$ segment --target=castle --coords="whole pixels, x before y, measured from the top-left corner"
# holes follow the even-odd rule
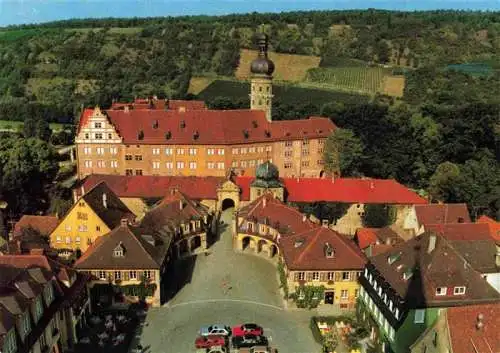
[[[259,55],[251,64],[251,75],[250,109],[240,110],[209,110],[200,101],[138,100],[131,104],[113,104],[109,110],[86,109],[82,112],[75,141],[77,154],[78,178],[93,174],[183,176],[226,176],[229,172],[239,175],[253,176],[256,166],[267,160],[276,164],[282,177],[319,177],[323,175],[323,151],[325,140],[336,128],[329,118],[311,117],[305,120],[272,121],[272,75],[275,68],[274,64],[268,57],[268,38],[263,33],[259,38]]]

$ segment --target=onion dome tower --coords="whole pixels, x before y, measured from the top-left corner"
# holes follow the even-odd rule
[[[265,193],[272,193],[274,197],[284,202],[284,187],[283,183],[279,180],[279,171],[277,167],[269,161],[267,161],[257,167],[255,173],[255,178],[250,185],[250,200],[252,201],[259,197]]]
[[[271,113],[273,93],[272,92],[272,77],[275,67],[273,62],[268,57],[268,36],[262,32],[258,37],[259,53],[257,58],[252,61],[250,69],[251,73],[251,92],[250,94],[251,110],[261,110],[265,112],[268,121],[272,121]]]

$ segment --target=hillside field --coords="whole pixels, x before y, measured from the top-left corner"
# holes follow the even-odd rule
[[[275,63],[275,70],[273,77],[278,81],[287,81],[296,82],[303,81],[305,78],[309,69],[320,67],[319,66],[321,59],[320,57],[304,55],[281,54],[273,52],[269,52],[269,58]],[[258,51],[254,50],[242,49],[240,52],[240,58],[239,65],[235,73],[236,78],[241,79],[248,79],[250,75],[250,64],[258,56]]]
[[[317,68],[309,70],[306,81],[309,83],[314,83],[319,85],[323,85],[327,88],[354,92],[364,94],[368,94],[383,93],[399,97],[401,96],[404,88],[404,76],[393,76],[390,69],[379,67],[351,67]]]
[[[274,85],[273,88],[274,99],[286,104],[297,104],[297,102],[302,102],[320,105],[332,102],[341,102],[347,104],[353,104],[357,103],[368,102],[370,97],[366,95],[362,95],[311,88],[306,88],[289,85]],[[244,82],[220,80],[215,80],[209,85],[198,95],[199,99],[208,101],[218,97],[225,97],[236,100],[249,100],[250,86],[248,82]]]

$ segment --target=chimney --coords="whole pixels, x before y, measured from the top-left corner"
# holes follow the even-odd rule
[[[102,199],[103,207],[106,208],[108,208],[107,201],[107,195],[104,193],[103,192]]]
[[[124,106],[124,111],[125,113],[129,113],[129,106],[127,105]]]
[[[303,220],[302,218],[303,222],[305,222],[307,221],[307,216],[305,213],[303,216]]]
[[[372,182],[370,182],[370,189],[374,189],[375,187],[374,183]]]
[[[433,253],[431,252],[435,249],[436,243],[436,235],[431,235],[429,238],[428,251],[427,249],[428,254]]]
[[[179,200],[179,209],[182,210],[183,208],[183,204],[182,200]]]
[[[478,313],[476,325],[477,330],[482,330],[484,326],[484,321],[483,323],[484,317],[484,316],[481,312],[479,315]]]
[[[265,208],[267,204],[267,199],[265,196],[263,199],[262,206],[263,204],[263,208]]]
[[[128,224],[128,219],[126,218],[122,218],[120,221],[120,225],[123,226],[127,226]]]

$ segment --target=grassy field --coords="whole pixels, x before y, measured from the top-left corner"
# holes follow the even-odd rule
[[[192,76],[190,80],[189,88],[188,89],[188,93],[194,94],[197,95],[210,85],[214,80],[214,78],[208,77],[200,77]]]
[[[281,54],[270,52],[268,57],[274,62],[276,69],[273,75],[276,80],[299,82],[305,78],[309,69],[318,67],[321,59],[320,57],[301,55]],[[250,64],[257,56],[258,51],[243,49],[240,52],[240,61],[239,66],[235,73],[236,78],[241,79],[248,79],[250,74]]]
[[[361,95],[357,94],[312,88],[299,87],[294,85],[274,85],[273,88],[274,99],[287,104],[295,104],[299,102],[315,104],[323,104],[331,102],[342,102],[348,104],[363,102],[367,101],[371,98],[367,95]],[[225,97],[237,100],[247,100],[250,91],[248,82],[230,81],[216,79],[197,95],[200,99],[209,100],[219,97]]]
[[[19,121],[14,121],[0,120],[0,131],[17,131],[18,129],[22,129],[23,125],[23,122]],[[64,124],[54,123],[50,123],[49,125],[52,131],[60,131],[64,128]]]
[[[114,34],[136,34],[141,32],[143,28],[141,27],[123,27],[125,28],[117,27],[113,27],[108,29],[109,33]],[[86,33],[92,31],[99,31],[105,29],[101,27],[97,27],[95,28],[68,28],[64,31],[73,32]]]
[[[387,95],[400,98],[403,97],[404,90],[405,84],[405,77],[403,76],[394,76],[390,75],[384,77],[383,88],[382,92]]]
[[[384,78],[390,74],[390,70],[379,67],[341,67],[337,68],[317,68],[308,71],[307,82],[311,82],[330,86],[343,90],[349,90],[355,92],[373,94],[383,91]]]
[[[44,97],[46,97],[47,93],[55,87],[62,84],[71,82],[71,80],[65,78],[59,77],[49,78],[51,79],[43,78],[30,78],[27,83],[25,87],[27,93],[35,95],[39,101],[44,101]],[[96,87],[96,80],[78,80],[77,85],[75,90],[79,93],[84,94],[90,93],[94,91]]]

